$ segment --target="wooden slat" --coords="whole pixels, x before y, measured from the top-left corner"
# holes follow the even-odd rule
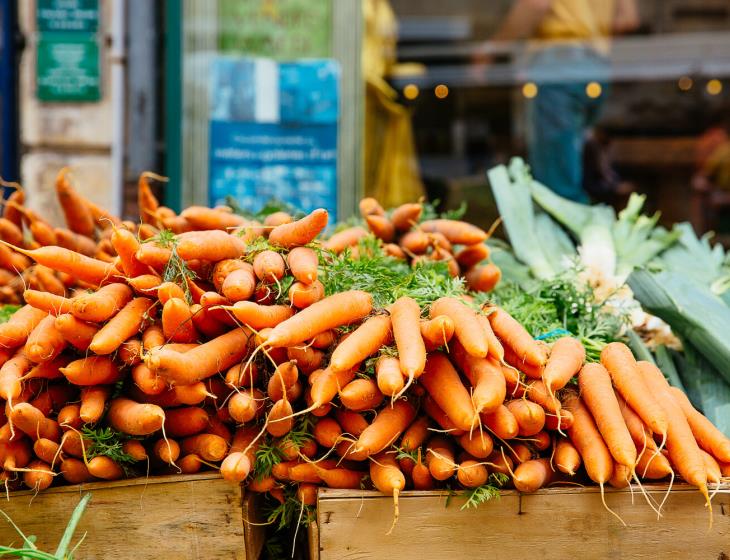
[[[730,487],[713,499],[714,524],[710,530],[708,511],[700,494],[690,486],[677,486],[666,501],[663,518],[659,520],[636,490],[633,497],[628,490],[606,491],[606,503],[627,523],[626,528],[602,506],[600,493],[596,488],[574,489],[553,489],[522,495],[513,491],[504,491],[501,498],[474,509],[460,510],[464,498],[453,497],[446,508],[447,494],[435,492],[404,492],[400,498],[400,518],[391,535],[387,535],[393,516],[393,500],[375,492],[320,490],[317,525],[321,560],[354,560],[374,558],[469,559],[486,557],[539,560],[574,558],[590,559],[725,558],[730,552]],[[661,501],[666,486],[655,486],[649,490],[654,499]]]
[[[199,475],[158,477],[53,488],[35,495],[27,491],[13,492],[9,501],[3,501],[0,506],[27,535],[36,535],[38,548],[53,552],[80,496],[88,491],[92,493],[92,498],[75,534],[74,543],[86,532],[86,536],[75,557],[87,560],[114,558],[118,560],[167,560],[215,558],[246,560],[258,558],[263,542],[263,529],[245,524],[245,519],[257,520],[253,496],[244,498],[241,487],[228,483],[213,472]],[[20,538],[10,525],[0,520],[0,544],[20,544]]]

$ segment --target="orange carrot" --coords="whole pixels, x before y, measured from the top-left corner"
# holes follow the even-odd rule
[[[527,383],[524,396],[531,401],[539,405],[548,413],[556,415],[560,412],[561,404],[559,400],[553,395],[549,394],[545,384],[539,380],[534,380]]]
[[[365,220],[371,232],[378,238],[387,243],[393,241],[395,234],[395,228],[392,222],[386,216],[372,215],[367,215]]]
[[[180,213],[180,216],[186,219],[195,229],[202,230],[218,229],[223,230],[246,224],[245,218],[229,211],[224,211],[220,209],[215,209],[202,206],[189,206]]]
[[[56,316],[61,314],[70,312],[71,307],[73,300],[57,295],[46,292],[34,290],[25,290],[23,294],[24,299],[28,305],[52,315]]]
[[[122,451],[133,458],[136,461],[143,461],[148,459],[147,451],[140,441],[136,440],[128,440],[122,443]]]
[[[323,298],[325,292],[323,284],[320,281],[316,280],[311,284],[307,285],[300,282],[294,282],[290,288],[288,293],[289,299],[292,305],[297,308],[302,309],[309,306]]]
[[[251,332],[247,329],[235,329],[203,344],[194,349],[184,353],[177,352],[164,347],[151,349],[145,357],[145,363],[153,373],[161,376],[170,382],[180,385],[188,385],[209,377],[241,361],[248,352],[248,342]]]
[[[442,481],[448,479],[456,472],[457,466],[454,461],[455,458],[452,444],[444,438],[436,436],[431,438],[427,446],[426,457],[426,464],[428,467],[431,475],[434,479]]]
[[[164,304],[161,317],[162,323],[163,333],[167,341],[179,343],[194,343],[198,338],[198,334],[193,323],[191,310],[185,300],[176,297],[172,297]]]
[[[100,455],[88,461],[87,465],[88,471],[92,476],[106,480],[116,480],[124,477],[124,471],[118,463],[106,456]]]
[[[283,257],[277,252],[270,250],[263,250],[254,257],[253,264],[253,269],[256,277],[265,283],[274,283],[283,278],[285,271],[285,263]]]
[[[522,463],[514,470],[513,482],[517,490],[521,492],[531,493],[543,487],[553,479],[553,472],[549,459],[533,459]]]
[[[292,216],[288,213],[283,211],[279,211],[268,215],[264,220],[264,226],[276,226],[284,224],[293,222],[294,220]]]
[[[524,399],[515,399],[505,403],[510,412],[513,414],[519,426],[519,435],[524,437],[533,436],[543,429],[545,421],[545,413],[543,408],[535,403]]]
[[[157,290],[160,284],[163,282],[161,277],[154,274],[144,274],[136,277],[127,279],[128,284],[130,285],[137,294],[151,296],[157,294]]]
[[[354,451],[363,451],[369,456],[378,453],[393,443],[411,423],[415,417],[415,410],[411,404],[405,401],[396,401],[393,405],[380,410],[372,423],[358,438]]]
[[[397,463],[393,457],[384,453],[375,456],[370,463],[370,477],[376,489],[386,494],[393,496],[394,504],[394,517],[390,532],[396,524],[399,517],[399,511],[398,498],[399,494],[405,487],[405,478]]]
[[[457,428],[468,431],[472,429],[478,420],[474,405],[468,392],[462,383],[458,374],[446,356],[439,352],[429,354],[425,369],[420,379],[420,383],[424,386],[432,398],[454,423]]]
[[[490,253],[487,245],[483,243],[478,243],[476,244],[468,245],[456,253],[455,257],[459,265],[464,268],[467,269],[479,264],[488,258]]]
[[[221,291],[229,300],[234,302],[247,300],[253,295],[256,283],[253,267],[247,263],[241,263],[244,265],[228,274],[222,284]]]
[[[293,417],[292,419],[293,410],[290,403],[287,399],[280,399],[274,403],[267,416],[266,429],[273,437],[281,437],[290,432],[293,426]]]
[[[184,300],[186,297],[184,290],[178,285],[172,282],[164,282],[157,288],[157,298],[163,306],[169,299],[176,298]]]
[[[470,434],[468,433],[463,434],[457,438],[459,445],[470,455],[479,459],[485,459],[493,452],[493,441],[491,437],[488,433],[477,431]]]
[[[407,203],[401,205],[393,210],[391,217],[392,222],[395,228],[399,231],[407,231],[416,224],[417,224],[422,212],[422,205],[418,203]]]
[[[479,228],[470,224],[458,220],[440,219],[423,221],[419,227],[426,232],[433,233],[437,232],[442,234],[452,243],[462,245],[471,245],[485,241],[488,235]]]
[[[420,328],[421,334],[427,351],[432,351],[441,346],[447,345],[454,333],[454,324],[452,319],[445,315],[439,315],[430,320],[420,321]]]
[[[343,371],[351,369],[374,353],[382,346],[387,345],[391,338],[391,317],[381,315],[372,317],[366,321],[336,347],[330,359],[330,368],[336,371]]]
[[[28,336],[33,330],[48,314],[44,311],[35,308],[30,305],[25,305],[13,314],[8,321],[0,325],[0,347],[7,348],[15,348],[25,343]]]
[[[221,475],[226,480],[230,482],[239,483],[246,479],[251,469],[251,461],[243,452],[232,452],[223,461],[220,468]]]
[[[136,236],[131,232],[122,228],[114,228],[111,238],[111,243],[119,256],[121,261],[122,268],[126,276],[133,278],[139,276],[149,273],[149,268],[137,259],[136,254],[139,249],[140,244]]]
[[[75,233],[69,229],[61,228],[54,228],[54,232],[56,239],[56,244],[64,248],[86,255],[86,256],[93,257],[97,248],[95,241],[91,238]]]
[[[286,355],[289,360],[295,360],[299,369],[303,374],[308,375],[315,370],[320,368],[322,366],[324,359],[324,352],[309,346],[299,347],[295,346],[286,349]]]
[[[468,270],[464,275],[468,286],[472,291],[479,292],[491,292],[499,282],[502,274],[500,268],[493,263],[486,263],[488,264],[475,266]]]
[[[730,461],[730,440],[712,424],[709,420],[693,407],[686,395],[679,389],[670,386],[669,390],[672,396],[683,412],[698,444],[701,448],[712,455],[720,462],[726,463]]]
[[[555,466],[560,472],[573,476],[575,475],[581,464],[581,457],[577,450],[569,440],[561,437],[557,441],[555,447],[555,451],[553,459]]]
[[[613,458],[620,464],[629,468],[632,472],[637,459],[635,446],[624,420],[612,386],[610,376],[604,367],[599,364],[586,364],[582,369],[579,376],[579,385],[583,401],[591,413],[600,432]]]
[[[0,398],[5,399],[8,405],[12,407],[12,403],[22,394],[21,378],[32,368],[32,363],[22,353],[18,353],[0,367]]]
[[[171,464],[175,464],[175,461],[180,457],[180,445],[174,440],[161,438],[154,443],[152,449],[152,453],[154,457],[164,463]]]
[[[519,432],[519,425],[514,415],[505,405],[500,405],[496,410],[490,413],[483,413],[479,416],[486,427],[499,438],[505,440],[511,439],[517,436]]]
[[[565,408],[572,413],[574,420],[573,424],[567,431],[568,436],[580,455],[585,465],[586,471],[590,479],[601,485],[606,484],[613,473],[613,461],[610,453],[589,411],[577,395],[571,392],[565,397],[564,404]]]
[[[226,308],[243,324],[257,330],[276,326],[293,316],[294,312],[290,307],[283,305],[261,305],[248,301],[238,301],[233,306]]]
[[[56,193],[68,226],[72,231],[88,237],[93,237],[95,230],[95,225],[92,214],[85,202],[85,199],[75,191],[68,180],[67,174],[68,168],[64,167],[59,173],[55,182]]]
[[[375,381],[371,379],[364,379],[360,378],[352,381],[340,390],[340,400],[343,406],[354,411],[362,411],[374,409],[383,401],[383,395],[380,391]]]
[[[454,336],[462,344],[464,348],[470,355],[483,358],[487,356],[489,349],[486,335],[480,325],[477,315],[473,310],[457,299],[448,297],[444,297],[437,300],[431,304],[430,317],[433,318],[439,315],[446,315],[451,318],[454,324]]]
[[[515,353],[521,362],[538,367],[545,365],[547,359],[544,350],[516,320],[500,308],[494,306],[488,316],[489,322],[492,328],[499,339]]]
[[[315,464],[314,467],[319,477],[328,488],[349,489],[359,489],[360,485],[365,473],[350,469],[338,467],[327,469]]]
[[[63,283],[55,274],[55,272],[47,267],[40,265],[35,265],[34,270],[37,281],[39,282],[43,290],[58,296],[64,296],[66,291]]]
[[[379,389],[384,395],[392,397],[398,394],[404,387],[404,380],[400,368],[400,363],[398,358],[387,356],[382,356],[377,360],[375,368],[377,384]]]
[[[23,351],[26,356],[35,363],[47,362],[55,359],[65,348],[67,343],[63,336],[55,327],[56,318],[51,315],[47,315],[33,330],[29,335]]]
[[[375,198],[370,197],[366,197],[361,199],[359,203],[359,210],[362,217],[370,215],[384,215],[385,211],[380,204]]]
[[[245,251],[245,244],[240,238],[218,230],[208,230],[206,231],[194,231],[182,233],[177,236],[177,253],[183,260],[188,261],[198,259],[207,260],[215,262],[226,259],[232,259],[240,257]]]
[[[352,290],[332,295],[310,306],[276,326],[270,333],[266,341],[266,345],[273,348],[292,346],[307,340],[322,332],[354,322],[368,315],[372,309],[372,296],[364,291]]]
[[[328,214],[326,210],[320,208],[315,210],[310,214],[299,220],[277,226],[269,232],[269,242],[282,247],[289,248],[305,245],[313,241],[320,232],[327,226],[328,220]]]
[[[180,438],[191,436],[203,432],[207,427],[209,423],[209,415],[203,408],[191,406],[167,410],[165,413],[165,420],[164,425],[167,435],[171,437]]]
[[[16,427],[34,440],[42,438],[57,442],[61,437],[61,431],[58,422],[45,417],[43,413],[31,404],[22,402],[15,405],[8,417],[10,424]]]
[[[631,407],[642,419],[653,432],[665,437],[667,433],[668,419],[665,410],[656,402],[655,398],[647,388],[644,376],[640,374],[637,363],[628,347],[622,343],[609,343],[601,353],[601,362],[609,373],[616,389]]]
[[[361,227],[357,226],[340,231],[331,236],[328,240],[323,243],[323,247],[327,250],[335,254],[339,254],[349,247],[356,246],[359,240],[367,236],[368,232]]]
[[[79,320],[70,314],[60,314],[55,321],[55,326],[58,331],[66,340],[70,344],[80,351],[84,351],[88,348],[99,329],[97,326],[88,324]]]
[[[456,427],[454,423],[439,406],[433,399],[431,396],[427,395],[425,399],[422,402],[423,411],[438,424],[441,430],[455,437],[462,435],[466,431]]]
[[[111,394],[111,388],[108,386],[94,386],[82,389],[81,393],[80,416],[81,420],[86,423],[95,423],[102,417],[107,400]]]
[[[146,298],[135,298],[128,303],[95,334],[89,347],[89,349],[97,354],[104,355],[112,353],[115,350],[126,340],[138,332],[154,302]]]
[[[408,384],[420,377],[424,370],[426,363],[426,351],[424,342],[420,332],[420,308],[417,302],[408,296],[403,296],[394,302],[389,309],[391,318],[393,335],[398,352],[401,372],[408,378]]]
[[[318,259],[317,254],[313,249],[305,247],[296,247],[291,250],[287,256],[287,262],[292,275],[299,281],[305,284],[312,284],[317,278],[317,273]]]
[[[466,488],[475,488],[481,486],[486,483],[489,474],[486,467],[482,464],[475,460],[469,459],[459,463],[457,470],[457,480]]]
[[[33,448],[33,452],[40,460],[45,462],[54,467],[55,462],[59,460],[59,452],[60,446],[58,442],[43,438],[38,438],[34,443]]]
[[[318,420],[313,429],[312,434],[317,443],[324,448],[329,449],[335,446],[338,442],[342,434],[342,429],[336,420],[329,417],[325,417]]]
[[[550,354],[543,371],[543,380],[551,394],[562,388],[569,382],[571,378],[577,375],[585,360],[585,350],[581,342],[572,337],[562,337],[553,344]]]
[[[152,404],[140,403],[124,398],[116,398],[111,401],[107,414],[107,418],[111,426],[115,429],[123,433],[134,436],[141,436],[153,433],[161,428],[165,419],[165,412],[159,407]]]
[[[468,379],[474,389],[471,396],[476,412],[491,412],[497,409],[505,399],[506,393],[506,382],[500,366],[490,358],[478,358],[467,353],[458,340],[452,344],[451,356],[455,363]]]

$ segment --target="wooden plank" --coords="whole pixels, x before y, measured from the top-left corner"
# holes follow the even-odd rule
[[[37,535],[39,549],[54,551],[79,497],[88,491],[92,492],[92,498],[75,534],[74,543],[86,532],[86,537],[78,550],[77,557],[91,560],[111,558],[137,560],[165,560],[214,558],[248,560],[258,558],[263,542],[263,529],[245,523],[244,519],[257,519],[251,513],[254,508],[253,496],[244,500],[242,489],[225,481],[215,472],[197,475],[154,477],[134,480],[61,487],[47,490],[36,495],[29,491],[14,492],[1,506],[26,535]],[[19,537],[9,524],[0,522],[0,544],[20,544]],[[244,547],[244,534],[251,540]]]
[[[321,490],[318,503],[319,560],[355,560],[373,558],[399,558],[440,559],[483,558],[486,550],[500,558],[542,560],[572,558],[586,559],[723,558],[730,553],[730,486],[713,499],[714,524],[709,531],[709,516],[699,492],[688,486],[676,486],[666,503],[663,516],[659,521],[637,490],[633,495],[627,490],[606,490],[606,503],[627,523],[626,528],[603,507],[598,489],[553,489],[522,495],[514,491],[504,491],[500,499],[485,504],[476,509],[460,510],[464,498],[453,497],[446,508],[447,494],[437,492],[404,492],[400,498],[400,518],[392,533],[387,535],[393,516],[393,500],[376,492]],[[655,500],[662,501],[666,486],[652,486],[649,491]]]

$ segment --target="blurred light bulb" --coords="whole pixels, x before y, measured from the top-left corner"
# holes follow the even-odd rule
[[[537,96],[538,92],[538,86],[532,82],[528,82],[523,85],[522,89],[522,93],[525,98],[531,99]]]
[[[683,76],[679,78],[678,82],[678,86],[680,90],[685,91],[689,91],[693,86],[693,81],[690,77],[686,76]]]
[[[602,86],[597,82],[591,82],[586,85],[586,95],[590,98],[597,98],[601,95],[602,91]]]
[[[404,87],[403,92],[405,98],[411,100],[417,98],[420,92],[418,86],[414,84],[409,84]]]
[[[449,93],[449,89],[446,85],[442,84],[438,84],[434,89],[434,93],[437,98],[442,99],[446,98],[447,97]]]
[[[723,85],[721,81],[717,79],[712,79],[707,82],[706,89],[709,95],[717,95],[721,93],[723,88]]]

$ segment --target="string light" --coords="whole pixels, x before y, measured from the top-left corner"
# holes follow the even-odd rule
[[[403,93],[406,99],[412,100],[417,98],[420,92],[418,86],[414,84],[408,84],[403,88]]]
[[[449,89],[446,85],[442,84],[438,84],[434,89],[434,92],[435,96],[439,99],[443,99],[447,97],[449,93]]]
[[[585,90],[588,97],[594,99],[600,97],[601,93],[602,93],[602,89],[601,85],[597,82],[594,81],[587,84]]]
[[[538,87],[535,83],[531,82],[526,82],[522,87],[522,95],[526,98],[531,99],[537,96],[538,92]]]
[[[713,95],[717,95],[721,93],[723,88],[723,85],[721,81],[717,79],[712,79],[707,82],[706,89],[708,94]]]

